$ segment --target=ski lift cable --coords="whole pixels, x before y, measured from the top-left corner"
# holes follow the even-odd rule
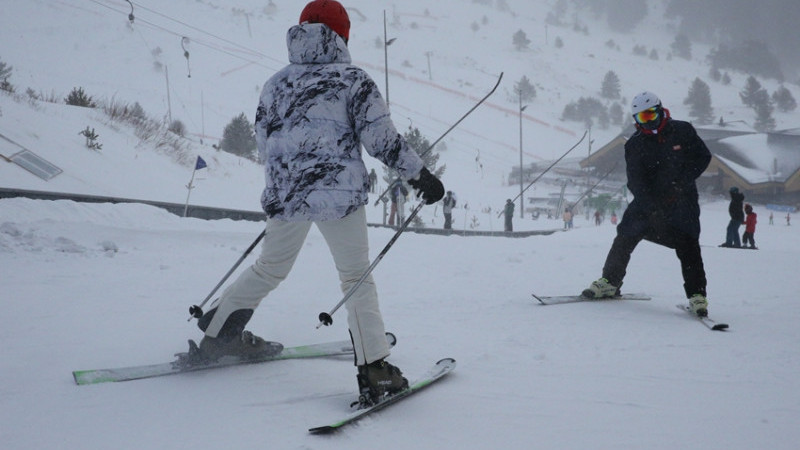
[[[214,51],[222,53],[227,55],[270,70],[277,71],[278,69],[264,64],[249,58],[244,57],[238,54],[228,51],[199,39],[193,37],[192,41],[197,45],[202,46]],[[137,16],[137,24],[144,24],[152,28],[181,38],[185,35],[159,25],[141,18]],[[116,9],[98,0],[86,0],[123,15],[127,14],[126,12]],[[261,53],[250,50],[237,44],[233,44],[252,53],[267,59],[277,60]],[[199,30],[212,36],[212,34]]]
[[[226,43],[234,46],[251,53],[273,61],[279,63],[284,64],[284,61],[277,59],[258,51],[252,49],[243,45],[230,40],[184,22],[164,14],[142,5],[138,5],[140,8],[189,28],[202,33]]]

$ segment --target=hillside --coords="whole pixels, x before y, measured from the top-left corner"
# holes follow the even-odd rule
[[[579,215],[573,230],[522,239],[403,234],[373,271],[387,328],[399,337],[390,359],[411,379],[441,357],[454,357],[459,364],[453,374],[428,390],[331,437],[308,436],[307,429],[343,416],[356,395],[356,371],[349,357],[275,362],[130,382],[76,387],[71,374],[75,370],[166,362],[201,335],[187,309],[204,299],[263,228],[255,222],[182,218],[142,204],[95,204],[0,198],[0,280],[3,356],[0,360],[0,443],[10,449],[407,449],[794,449],[800,439],[800,367],[796,268],[800,253],[799,228],[758,205],[757,251],[718,248],[728,222],[726,198],[704,198],[701,207],[702,243],[712,318],[731,324],[730,332],[712,332],[674,306],[685,302],[679,265],[673,251],[643,241],[634,252],[623,289],[648,294],[652,301],[539,306],[530,295],[575,294],[599,276],[615,230],[607,221],[600,226]],[[256,210],[264,176],[258,165],[212,148],[225,124],[241,112],[252,115],[259,87],[285,61],[284,33],[297,19],[299,3],[274,0],[183,0],[134,2],[135,21],[129,22],[130,3],[120,0],[11,0],[0,15],[0,59],[15,68],[9,81],[17,87],[16,97],[0,92],[0,134],[59,165],[65,172],[46,182],[13,164],[0,161],[0,187],[83,193],[183,203],[197,156],[209,164],[195,173],[192,204]],[[509,11],[491,7],[492,2],[411,0],[399,3],[358,1],[351,4],[353,56],[383,86],[383,51],[374,41],[383,37],[383,8],[390,18],[390,105],[399,129],[412,125],[434,140],[486,93],[502,71],[504,80],[496,94],[446,139],[439,163],[448,165],[443,182],[459,196],[455,228],[500,229],[495,211],[519,190],[504,181],[519,162],[519,116],[512,83],[527,74],[538,89],[523,118],[525,163],[546,161],[560,156],[584,131],[584,124],[559,121],[564,105],[583,96],[597,96],[603,75],[613,69],[620,77],[626,99],[642,88],[657,91],[677,118],[688,114],[682,102],[693,78],[707,74],[703,46],[696,45],[692,62],[665,58],[673,30],[652,7],[650,20],[628,34],[615,33],[588,16],[589,34],[543,24],[553,2],[508,0]],[[338,277],[323,236],[313,227],[290,275],[262,304],[247,327],[259,336],[291,346],[348,339],[344,311],[335,314],[333,326],[317,329],[317,316],[341,300]],[[150,117],[182,119],[189,134],[167,146],[141,139],[129,125],[110,120],[98,110],[27,100],[27,87],[49,98],[63,98],[76,85],[102,100],[141,104]],[[733,73],[731,86],[711,83],[715,108],[729,120],[753,120],[737,96],[746,75]],[[370,228],[369,243],[373,258],[393,236],[392,229]],[[560,219],[515,220],[515,229],[562,228]],[[654,61],[630,54],[635,43],[652,49],[657,41],[661,59]],[[420,213],[427,225],[439,227],[443,221],[439,206],[428,206]],[[511,34],[524,28],[532,42],[528,51],[513,50]],[[103,149],[88,150],[80,130],[94,127]],[[529,194],[545,197],[558,191],[557,184],[536,183]],[[592,128],[593,149],[619,131]],[[796,126],[799,115],[777,115],[779,127]],[[0,138],[0,155],[16,153],[20,147]],[[366,208],[371,222],[382,221],[381,206]],[[591,151],[587,141],[575,151],[575,159]],[[574,168],[574,158],[559,169]]]
[[[650,16],[628,34],[612,32],[604,22],[578,16],[587,31],[545,23],[553,7],[549,2],[504,1],[508,8],[492,7],[492,3],[445,0],[432,4],[413,2],[394,4],[355,2],[349,5],[353,26],[350,48],[355,62],[366,68],[384,89],[383,12],[387,11],[388,37],[397,39],[388,49],[390,103],[397,128],[418,127],[432,142],[489,90],[502,71],[505,79],[495,95],[443,141],[440,163],[449,166],[443,180],[465,200],[482,209],[501,206],[508,193],[497,193],[519,160],[519,105],[512,88],[523,75],[532,80],[538,93],[522,115],[524,164],[558,158],[586,130],[585,124],[559,120],[565,106],[583,97],[598,97],[602,79],[612,69],[620,78],[623,110],[634,93],[646,89],[657,92],[675,117],[687,118],[688,110],[683,101],[694,78],[699,77],[709,82],[715,113],[729,122],[755,120],[753,111],[743,106],[738,96],[747,74],[732,72],[730,86],[710,81],[705,57],[710,47],[694,43],[691,61],[669,56],[676,25],[663,19],[658,5],[649,6]],[[0,37],[7,46],[0,57],[14,68],[10,81],[22,96],[28,87],[45,98],[62,98],[77,85],[99,100],[141,104],[150,117],[183,121],[189,133],[185,156],[176,161],[190,171],[195,154],[209,156],[225,125],[241,111],[252,118],[260,87],[269,75],[285,64],[284,31],[297,20],[295,4],[242,0],[223,6],[212,1],[133,2],[134,21],[129,23],[130,3],[119,0],[84,0],[69,3],[33,0],[9,4],[0,20]],[[36,120],[9,122],[10,111],[0,120],[0,132],[17,134],[19,143],[47,157],[52,147],[35,142],[44,121]],[[61,129],[60,141],[71,142],[87,124],[98,129],[102,140],[117,141],[96,114],[66,126],[58,114],[47,118],[47,126]],[[585,155],[619,133],[622,124],[602,128],[596,125],[574,156]],[[796,127],[800,113],[775,114],[778,128]],[[511,44],[514,31],[524,30],[531,42],[527,50],[519,51]],[[633,46],[643,46],[660,54],[658,61],[633,54]],[[118,146],[142,154],[139,143],[130,138]],[[770,93],[779,86],[772,80],[761,80]],[[167,191],[170,199],[183,197],[178,189]],[[127,176],[138,176],[151,170],[131,170]],[[207,202],[198,187],[197,201]],[[75,30],[90,30],[90,39],[85,34]]]

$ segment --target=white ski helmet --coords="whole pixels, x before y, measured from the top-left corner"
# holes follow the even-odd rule
[[[647,91],[645,91],[636,95],[633,99],[631,107],[631,114],[635,115],[640,112],[655,106],[661,106],[661,102],[657,95]]]

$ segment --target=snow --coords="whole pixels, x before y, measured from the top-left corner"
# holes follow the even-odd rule
[[[633,252],[624,291],[649,293],[652,301],[539,306],[531,296],[577,293],[598,276],[615,231],[607,222],[598,227],[578,215],[575,230],[522,239],[403,234],[374,271],[385,321],[399,339],[390,359],[411,379],[443,356],[457,359],[457,369],[437,385],[330,437],[310,436],[306,430],[346,415],[356,392],[355,370],[349,357],[278,362],[121,383],[75,386],[71,371],[165,362],[200,335],[187,309],[203,299],[261,231],[261,223],[182,218],[142,204],[88,204],[15,198],[0,200],[0,292],[3,313],[0,400],[0,440],[7,449],[260,448],[292,449],[413,448],[733,448],[793,449],[800,436],[800,367],[796,268],[800,250],[800,233],[780,217],[770,227],[764,205],[753,205],[761,217],[755,236],[758,252],[719,248],[728,220],[726,199],[703,198],[701,235],[712,317],[731,324],[730,332],[711,332],[674,306],[685,302],[678,262],[673,251],[644,242]],[[139,65],[143,43],[164,48],[176,94],[193,111],[202,88],[208,108],[206,128],[217,130],[243,110],[252,114],[257,87],[280,64],[285,26],[295,20],[297,6],[277,2],[277,13],[266,15],[262,1],[236,2],[251,14],[254,37],[249,39],[244,17],[206,1],[155,2],[146,6],[269,54],[252,64],[192,49],[192,79],[183,79],[179,37],[144,27],[145,21],[178,28],[139,7],[134,31],[103,5],[128,13],[127,1],[48,2],[14,1],[0,18],[0,37],[8,46],[1,58],[16,69],[10,82],[63,96],[76,84],[103,95],[141,102],[146,111],[162,111],[164,74]],[[503,88],[447,139],[445,184],[471,209],[455,209],[455,227],[462,230],[475,215],[484,229],[499,229],[496,210],[519,190],[502,182],[518,160],[516,103],[505,97],[527,67],[510,47],[511,29],[540,26],[548,6],[540,1],[518,17],[466,2],[442,0],[414,27],[390,28],[394,69],[407,77],[391,75],[392,111],[399,129],[410,121],[428,136],[437,137],[491,87],[499,70],[507,70]],[[171,154],[139,140],[127,125],[111,122],[98,111],[53,104],[20,102],[1,94],[0,133],[60,166],[65,172],[45,183],[14,164],[0,162],[0,187],[105,195],[183,203],[196,155],[209,163],[195,175],[191,204],[257,210],[263,175],[258,166],[215,150],[195,137],[179,152]],[[530,52],[543,88],[526,113],[550,125],[526,121],[527,158],[555,159],[577,140],[582,126],[555,120],[566,102],[595,93],[606,69],[585,64],[610,59],[627,89],[637,90],[645,72],[633,55],[604,49],[608,37],[588,38],[553,28],[574,51],[557,52],[541,43]],[[348,338],[342,309],[331,327],[316,328],[318,315],[341,300],[336,272],[322,235],[313,227],[291,275],[257,310],[248,329],[289,346]],[[382,51],[371,42],[382,30],[381,9],[407,14],[423,10],[415,3],[395,6],[364,2],[355,6],[367,19],[354,18],[354,59],[371,61],[374,79],[381,80]],[[689,62],[663,60],[657,65],[671,78],[657,85],[676,118],[685,115],[681,101],[696,73]],[[436,29],[444,41],[434,49],[434,83],[466,94],[421,87],[428,74],[401,65],[418,48],[430,48]],[[715,103],[737,111],[737,88],[711,85]],[[394,234],[387,228],[370,228],[371,253],[376,256]],[[514,220],[516,229],[561,229],[561,220]],[[78,132],[88,125],[97,130],[103,150],[88,150]],[[425,207],[421,215],[428,226],[442,226],[441,208]],[[485,14],[491,23],[473,37],[468,25]],[[537,183],[527,194],[544,197],[559,188]],[[617,131],[592,130],[597,145]],[[0,153],[7,156],[20,149],[0,139]],[[382,209],[368,205],[369,221],[380,222]],[[186,122],[198,134],[199,116]],[[90,40],[74,27],[103,37]]]

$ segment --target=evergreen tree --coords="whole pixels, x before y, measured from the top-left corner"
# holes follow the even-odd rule
[[[81,87],[75,87],[70,93],[64,100],[67,105],[94,108],[97,106],[92,97],[87,95]]]
[[[587,127],[592,127],[596,118],[601,128],[607,128],[610,122],[608,111],[601,101],[591,97],[587,98],[581,97],[577,102],[573,102],[567,105],[562,113],[562,119],[567,120],[571,120],[584,122]]]
[[[777,108],[782,112],[787,112],[794,111],[797,107],[797,103],[790,90],[784,86],[779,87],[772,95],[772,100]]]
[[[225,151],[248,159],[255,160],[256,150],[256,143],[253,125],[249,121],[244,113],[239,114],[241,115],[235,117],[225,128],[223,134],[223,138],[220,143],[220,148]]]
[[[750,76],[747,80],[744,88],[739,94],[743,104],[749,107],[754,107],[755,103],[756,97],[762,94],[758,93],[763,90],[766,92],[762,87],[762,86],[754,76]]]
[[[620,82],[619,78],[616,73],[612,71],[608,71],[605,75],[602,83],[601,92],[602,97],[609,99],[618,99],[620,96]]]
[[[515,84],[513,92],[518,99],[521,98],[522,102],[530,101],[534,99],[536,95],[536,90],[535,88],[527,77],[528,76],[523,75],[521,79],[517,82]]]
[[[670,46],[675,55],[679,57],[687,60],[691,60],[691,43],[689,39],[686,35],[681,33],[676,36],[674,41]]]
[[[8,65],[0,60],[0,81],[8,80],[7,79],[11,74],[12,73],[13,67]]]
[[[418,128],[413,128],[409,125],[409,129],[403,135],[409,145],[422,159],[425,165],[431,173],[435,175],[440,179],[443,174],[447,165],[436,168],[440,155],[432,149],[429,151],[431,144],[429,140],[423,136]]]
[[[756,115],[756,119],[753,127],[758,131],[765,132],[774,130],[776,126],[776,122],[772,115],[774,108],[765,90],[762,90],[757,97],[754,108]]]
[[[3,90],[13,94],[14,88],[12,84],[8,80],[12,72],[13,67],[8,65],[0,60],[0,90]]]
[[[524,31],[519,30],[513,35],[512,42],[516,50],[520,51],[528,49],[528,47],[531,42],[527,37]]]
[[[707,124],[711,123],[713,116],[713,109],[711,105],[711,99],[709,86],[697,77],[690,88],[684,104],[690,106],[690,116],[696,118],[699,124]]]

